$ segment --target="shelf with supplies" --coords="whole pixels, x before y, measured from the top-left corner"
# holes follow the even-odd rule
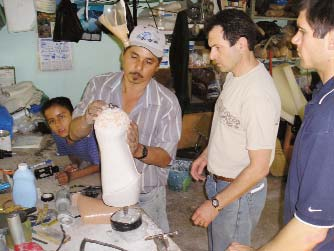
[[[250,0],[250,6],[249,13],[252,19],[255,20],[276,20],[293,21],[297,19],[296,8],[295,4],[291,3],[289,2],[291,1],[283,0],[274,0],[269,3],[269,1]]]

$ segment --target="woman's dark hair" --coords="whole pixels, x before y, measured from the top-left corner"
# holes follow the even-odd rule
[[[334,29],[334,0],[301,0],[299,3],[299,11],[306,10],[306,18],[311,27],[315,30],[313,36],[317,38],[323,38],[330,30]]]
[[[45,111],[49,108],[55,105],[57,105],[61,106],[65,108],[72,114],[73,110],[73,106],[69,98],[65,97],[56,97],[51,99],[50,99],[44,103],[41,109],[43,116],[45,116]]]
[[[215,26],[221,26],[224,33],[223,38],[229,41],[231,46],[235,45],[239,38],[243,37],[247,38],[249,51],[253,51],[256,43],[256,39],[257,31],[256,26],[253,21],[244,11],[235,9],[227,9],[220,11],[208,20],[205,25],[205,31],[207,35]]]

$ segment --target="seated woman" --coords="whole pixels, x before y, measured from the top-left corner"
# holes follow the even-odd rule
[[[85,176],[99,171],[100,160],[99,153],[94,131],[91,132],[87,137],[75,142],[69,138],[69,129],[72,118],[73,107],[70,99],[63,97],[57,97],[49,100],[42,106],[42,112],[52,132],[52,135],[56,143],[58,154],[63,155],[68,155],[72,163],[66,166],[63,171],[59,172],[56,176],[58,180],[59,184],[63,185],[68,183],[71,180]]]

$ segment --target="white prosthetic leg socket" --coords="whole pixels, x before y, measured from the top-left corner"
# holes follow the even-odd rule
[[[99,115],[94,124],[94,126],[101,157],[101,168],[102,190],[102,198],[105,204],[109,206],[120,207],[128,206],[136,204],[138,201],[141,188],[141,176],[138,172],[135,165],[134,160],[127,142],[127,130],[130,123],[130,120],[127,114],[119,108],[107,108]]]

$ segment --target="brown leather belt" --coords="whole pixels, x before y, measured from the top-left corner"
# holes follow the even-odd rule
[[[234,178],[228,178],[223,176],[219,176],[214,174],[211,174],[215,182],[220,181],[233,182],[234,180]]]

